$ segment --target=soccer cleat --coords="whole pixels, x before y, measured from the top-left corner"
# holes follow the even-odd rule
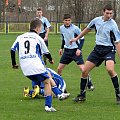
[[[58,95],[58,99],[61,100],[67,99],[70,95],[70,93],[63,93]]]
[[[29,87],[25,87],[23,92],[23,96],[26,97],[30,96],[29,95]]]
[[[87,86],[87,90],[92,91],[96,88],[92,85],[91,86]]]
[[[120,94],[116,94],[116,104],[119,104],[120,106]]]
[[[39,95],[39,91],[40,89],[38,85],[35,85],[33,90],[34,90],[32,93],[32,98],[35,98],[37,94],[38,95]]]
[[[56,112],[57,110],[55,108],[51,107],[50,108],[47,106],[45,106],[45,111],[48,112]]]
[[[73,98],[73,101],[76,102],[84,102],[86,99],[86,97],[79,94],[77,97]]]

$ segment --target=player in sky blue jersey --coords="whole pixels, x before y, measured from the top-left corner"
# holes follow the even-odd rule
[[[43,16],[43,12],[41,8],[38,8],[36,12],[37,18],[39,18],[42,22],[42,27],[40,33],[39,32],[40,38],[41,36],[44,40],[47,47],[48,47],[48,36],[50,29],[51,25],[47,18]],[[46,65],[46,56],[43,55],[44,62]]]
[[[83,37],[79,40],[70,44],[70,39],[77,37],[80,33],[81,32],[80,28],[79,28],[73,24],[71,22],[71,15],[69,14],[65,14],[63,20],[63,24],[64,25],[60,26],[60,32],[62,37],[62,41],[61,48],[59,51],[59,54],[62,55],[60,61],[60,62],[58,66],[58,74],[61,75],[62,73],[62,71],[66,65],[70,64],[73,61],[75,61],[81,71],[83,71],[84,67],[84,62],[82,54],[82,49],[84,42],[84,37]],[[87,85],[89,90],[93,90],[94,88],[94,87],[90,78],[89,76],[88,83]],[[63,51],[64,49],[64,53]]]
[[[120,104],[120,96],[119,83],[117,74],[114,69],[115,60],[115,56],[116,50],[117,50],[119,57],[120,55],[120,32],[116,23],[112,18],[113,12],[112,6],[110,5],[106,5],[103,10],[103,16],[97,17],[92,20],[85,29],[81,32],[79,36],[75,38],[70,40],[70,44],[71,43],[76,41],[84,35],[91,31],[94,27],[96,31],[96,44],[93,51],[90,54],[85,64],[85,68],[82,74],[81,83],[81,90],[79,95],[75,98],[73,100],[77,102],[80,101],[85,101],[86,99],[86,92],[85,90],[87,81],[86,77],[87,78],[90,71],[96,66],[97,66],[101,65],[103,61],[105,61],[106,69],[108,73],[111,78],[115,91],[116,99],[116,103],[119,104]]]
[[[60,100],[67,98],[68,96],[67,94],[59,92],[58,88],[57,87],[54,83],[51,83],[51,80],[52,78],[48,71],[47,71],[42,59],[42,54],[45,54],[51,64],[53,64],[54,63],[52,59],[51,55],[45,44],[44,40],[38,35],[41,29],[41,24],[42,24],[40,20],[39,19],[35,19],[31,21],[30,26],[30,32],[25,33],[17,37],[17,38],[13,44],[11,48],[11,56],[12,64],[13,68],[18,68],[17,64],[16,63],[15,55],[15,51],[18,50],[18,54],[19,58],[20,66],[24,75],[31,80],[43,82],[45,87],[45,111],[52,112],[56,111],[57,110],[52,107],[52,95],[51,88]],[[37,92],[36,88],[34,92],[37,94]]]
[[[34,98],[40,95],[44,96],[44,86],[42,82],[38,81],[32,81],[32,88],[36,87],[35,88],[38,89],[39,93],[38,91],[38,94],[34,94],[34,89],[33,90],[29,90],[29,87],[25,87],[24,90],[24,95],[23,93],[24,97],[29,97],[27,96]],[[50,73],[52,78],[51,81],[56,83],[53,84],[56,84],[57,87],[61,93],[64,93],[66,89],[66,84],[63,78],[53,70],[49,68],[46,68],[49,73]]]

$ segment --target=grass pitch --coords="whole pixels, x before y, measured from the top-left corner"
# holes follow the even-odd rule
[[[31,88],[31,81],[26,78],[22,73],[20,69],[16,70],[12,69],[11,67],[10,52],[10,48],[14,41],[17,36],[18,35],[14,35],[10,34],[12,35],[0,35],[0,120],[36,120],[40,119],[45,120],[62,120],[60,119],[67,120],[119,120],[120,118],[120,106],[115,104],[115,97],[113,88],[110,77],[108,75],[105,69],[104,64],[104,63],[98,68],[93,69],[91,72],[91,76],[93,80],[93,82],[95,86],[95,90],[90,92],[89,90],[87,93],[87,101],[84,103],[73,103],[72,98],[76,96],[79,92],[80,73],[79,69],[74,62],[67,66],[66,67],[63,71],[62,76],[66,82],[68,91],[71,93],[71,97],[64,101],[60,101],[55,98],[53,100],[53,105],[57,110],[57,112],[53,113],[48,113],[44,111],[44,100],[43,98],[39,99],[32,99],[28,98],[28,99],[23,98],[22,94],[24,86],[30,86]],[[47,64],[48,66],[56,71],[59,61],[60,57],[58,53],[60,46],[61,41],[60,40],[60,35],[49,35],[49,49],[55,61],[54,65]],[[85,43],[83,49],[83,53],[84,59],[85,61],[87,57],[93,48],[95,42],[94,34],[89,34],[85,36]],[[120,61],[116,55],[116,62],[115,68],[117,72],[120,78],[120,74],[119,70],[120,66]]]

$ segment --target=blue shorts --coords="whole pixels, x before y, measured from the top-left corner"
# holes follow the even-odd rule
[[[48,72],[43,73],[34,75],[26,76],[27,77],[31,80],[32,80],[34,85],[42,84],[40,83],[43,82],[45,80],[50,78],[48,74]]]
[[[44,89],[44,83],[40,81],[32,81],[32,87],[33,89],[35,85],[37,85],[42,89]]]
[[[113,46],[108,46],[96,45],[94,48],[94,49],[90,54],[87,60],[93,63],[97,66],[101,65],[104,60],[105,60],[105,64],[107,60],[113,60],[115,63],[115,55],[116,51],[114,49],[113,51]]]
[[[84,60],[83,59],[82,54],[81,52],[80,56],[76,56],[76,50],[78,49],[66,49],[65,47],[64,52],[60,60],[60,63],[64,64],[68,64],[72,62],[73,61],[75,61],[77,65],[79,65],[84,64]]]

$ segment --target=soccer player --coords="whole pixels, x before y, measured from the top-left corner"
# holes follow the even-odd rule
[[[110,5],[106,5],[103,10],[103,16],[101,16],[94,18],[82,32],[75,38],[70,40],[70,43],[77,41],[80,38],[89,32],[94,28],[95,28],[96,32],[96,44],[93,51],[90,54],[86,62],[85,63],[85,67],[83,72],[82,73],[80,93],[77,97],[73,99],[73,100],[77,102],[80,101],[85,101],[86,99],[86,85],[89,72],[96,66],[97,66],[101,65],[104,60],[105,62],[106,69],[108,73],[111,78],[111,80],[113,84],[115,91],[116,99],[116,103],[119,104],[120,104],[120,97],[119,82],[117,74],[114,69],[115,59],[116,48],[117,48],[117,50],[120,57],[120,32],[116,23],[112,18],[113,12],[112,6]],[[116,47],[115,49],[115,45]]]
[[[84,69],[84,63],[82,55],[82,49],[84,42],[84,37],[82,37],[79,41],[75,42],[73,42],[70,46],[70,39],[71,39],[79,35],[81,31],[78,27],[71,23],[71,15],[69,14],[64,14],[63,20],[63,24],[64,25],[60,26],[60,32],[62,36],[62,40],[61,49],[59,50],[59,54],[62,55],[62,56],[60,60],[60,62],[58,66],[58,74],[61,75],[62,73],[62,71],[66,65],[70,64],[73,61],[75,61],[81,71],[85,70]],[[88,81],[88,85],[87,83],[88,90],[94,90],[94,87],[90,78],[89,76]],[[64,53],[63,51],[64,48]]]
[[[56,111],[56,109],[52,107],[52,97],[51,86],[50,79],[52,79],[50,75],[47,71],[42,59],[41,55],[44,54],[45,54],[51,64],[55,63],[54,62],[49,51],[46,46],[44,40],[38,35],[41,29],[41,24],[42,24],[40,20],[39,19],[35,19],[31,21],[30,26],[30,32],[25,33],[17,37],[17,38],[13,44],[11,48],[11,56],[12,64],[13,68],[18,68],[18,66],[16,63],[15,55],[15,51],[18,50],[18,51],[20,66],[24,75],[31,80],[37,81],[44,82],[45,90],[45,111],[52,112]],[[57,95],[60,100],[65,98],[68,97],[67,95],[63,93],[59,93],[58,89],[56,86],[52,86],[52,89]]]
[[[39,32],[40,38],[41,36],[44,40],[47,47],[48,47],[48,36],[50,29],[51,25],[47,18],[43,16],[43,13],[41,8],[38,8],[36,12],[37,18],[39,18],[42,22],[42,27],[40,33]],[[43,59],[46,66],[47,63],[46,62],[46,56],[43,55]]]
[[[34,98],[40,94],[44,96],[44,87],[43,83],[42,83],[39,81],[32,81],[32,86],[33,90],[29,90],[29,87],[25,87],[24,90],[24,95],[23,93],[24,97],[25,97],[29,96],[33,98]],[[54,85],[55,83],[57,87],[61,93],[64,93],[66,90],[66,84],[63,78],[59,75],[53,70],[49,68],[47,68],[47,70],[51,75],[52,79],[51,80],[52,84],[54,81]],[[36,95],[36,92],[34,90],[35,89],[38,91]],[[68,92],[68,98],[70,94]],[[54,91],[53,92],[54,94]]]

